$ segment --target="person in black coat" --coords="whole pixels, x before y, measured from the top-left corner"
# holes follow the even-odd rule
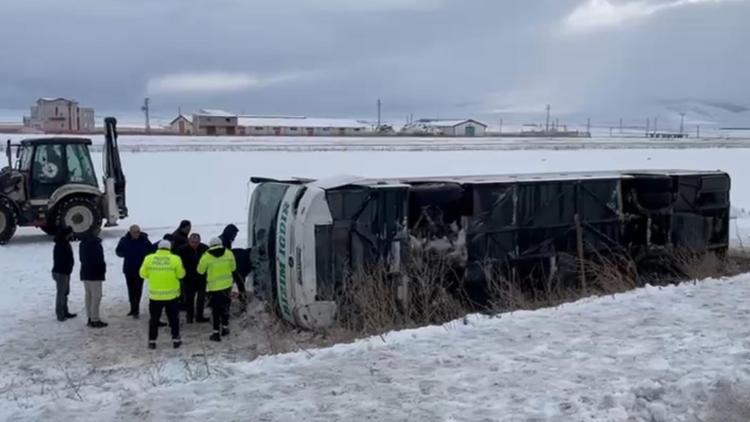
[[[84,284],[85,292],[85,300],[88,319],[88,326],[94,328],[100,328],[105,327],[109,324],[101,321],[99,311],[102,295],[102,288],[106,273],[106,265],[101,240],[97,234],[89,234],[82,238],[79,247],[79,257],[81,265],[80,272],[80,278]]]
[[[252,270],[251,257],[251,248],[233,248],[232,251],[235,256],[235,259],[237,267],[237,272],[240,277],[244,280],[248,277]]]
[[[70,277],[72,273],[74,265],[74,259],[73,250],[70,242],[73,237],[73,231],[70,227],[64,226],[58,230],[54,240],[52,276],[56,283],[56,303],[55,312],[59,321],[64,321],[67,319],[74,318],[78,315],[69,312],[68,305],[68,297],[70,290]]]
[[[197,267],[201,257],[208,250],[208,246],[202,243],[200,235],[195,232],[189,236],[188,244],[182,247],[179,251],[178,255],[181,259],[186,272],[186,276],[182,281],[183,302],[187,315],[187,323],[200,322],[207,322],[210,320],[204,316],[205,301],[206,293],[206,280],[205,275],[197,274]]]
[[[221,239],[223,247],[227,249],[231,249],[232,245],[235,240],[239,230],[234,224],[228,224],[224,229],[221,235],[218,236],[219,239]]]
[[[190,220],[182,220],[179,225],[177,229],[172,234],[172,238],[170,239],[172,243],[172,253],[178,254],[180,249],[188,244],[188,238],[190,234],[192,227]]]
[[[153,247],[146,233],[142,232],[138,225],[132,225],[127,234],[120,239],[115,251],[117,256],[123,258],[123,274],[125,275],[130,305],[130,310],[127,316],[131,316],[135,319],[139,319],[139,311],[143,288],[144,281],[139,274],[139,270],[146,256],[153,252]]]

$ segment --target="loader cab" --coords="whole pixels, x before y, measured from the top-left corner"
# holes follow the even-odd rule
[[[19,147],[17,167],[27,180],[26,187],[30,199],[48,200],[59,187],[72,184],[86,185],[98,188],[96,176],[89,152],[90,140],[83,138],[47,138],[24,140]]]

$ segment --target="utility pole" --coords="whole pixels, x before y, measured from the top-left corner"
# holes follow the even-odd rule
[[[622,116],[619,120],[619,133],[622,134],[623,132],[623,120]]]
[[[681,118],[680,127],[680,135],[683,135],[684,133],[684,121],[685,113],[683,112],[680,113]]]
[[[587,118],[586,130],[589,135],[591,134],[591,118]]]
[[[382,103],[380,99],[378,99],[377,102],[377,127],[380,128],[381,126],[381,111]]]
[[[647,118],[646,126],[646,130],[645,132],[647,138],[649,136],[650,128],[650,118]]]
[[[697,125],[696,128],[696,138],[700,138],[700,125]]]
[[[502,118],[501,118],[499,122],[500,123],[499,130],[499,134],[502,135],[503,130],[503,126],[504,122]]]
[[[146,133],[150,133],[150,98],[146,97],[144,100],[144,104],[141,108],[141,109],[145,114],[145,127]]]
[[[546,105],[546,117],[545,132],[549,133],[550,127],[550,113],[551,107],[548,103],[548,105]]]

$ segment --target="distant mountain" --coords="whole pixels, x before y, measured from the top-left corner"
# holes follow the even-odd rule
[[[679,117],[681,113],[685,114],[686,123],[695,124],[701,124],[720,127],[729,126],[750,127],[750,108],[743,105],[725,101],[691,98],[687,99],[676,99],[659,101],[656,105],[656,107],[675,114]],[[676,117],[672,115],[672,121]]]
[[[750,107],[725,100],[693,98],[680,98],[630,104],[621,104],[614,102],[609,107],[593,107],[590,111],[584,110],[572,112],[558,112],[558,107],[563,109],[566,104],[552,105],[551,116],[551,124],[558,120],[569,129],[580,130],[585,129],[587,120],[591,119],[592,128],[609,131],[609,128],[618,129],[621,120],[624,129],[645,130],[647,123],[652,130],[655,120],[659,131],[678,131],[684,113],[684,130],[693,134],[699,125],[702,131],[715,131],[722,128],[750,128]],[[492,130],[499,126],[499,121],[503,118],[505,128],[517,128],[525,124],[535,124],[539,127],[544,127],[546,118],[543,105],[532,110],[509,107],[499,108],[489,113],[481,113],[476,116],[466,116],[479,118],[490,124]]]

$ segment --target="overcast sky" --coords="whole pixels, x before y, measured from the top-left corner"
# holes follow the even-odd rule
[[[191,0],[0,0],[0,109],[26,109],[38,96],[68,96],[99,109],[137,111],[144,96],[151,96],[154,108],[163,111],[213,106],[246,113],[365,117],[374,115],[376,98],[381,97],[388,116],[465,116],[541,109],[549,102],[560,112],[634,113],[645,104],[691,99],[750,105],[750,0]]]

